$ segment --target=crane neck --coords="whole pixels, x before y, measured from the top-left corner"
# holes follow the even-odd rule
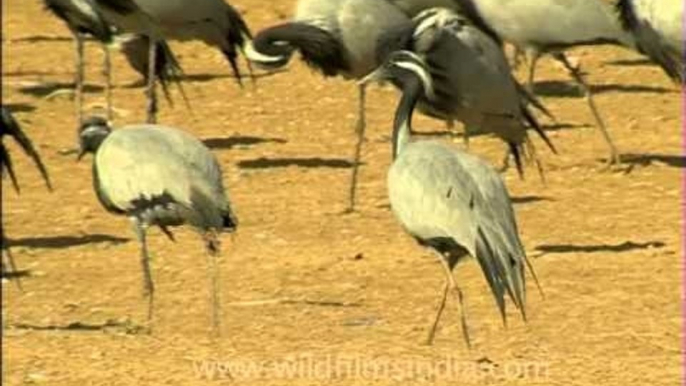
[[[414,110],[416,104],[424,90],[421,80],[413,76],[404,81],[402,87],[402,96],[396,110],[394,121],[392,142],[393,144],[393,160],[401,153],[403,149],[411,140],[411,123]]]
[[[255,36],[252,42],[254,50],[274,58],[282,58],[281,62],[285,65],[296,50],[300,52],[304,61],[308,64],[321,71],[328,76],[333,76],[343,72],[349,72],[350,68],[344,54],[345,50],[337,36],[330,32],[317,26],[302,22],[290,22],[264,29]]]

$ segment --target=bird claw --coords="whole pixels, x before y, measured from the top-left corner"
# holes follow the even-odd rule
[[[605,164],[602,170],[606,172],[613,172],[617,173],[630,174],[634,170],[635,166],[634,164],[621,163],[621,159],[618,155],[617,157],[611,157],[605,161]]]
[[[342,215],[349,215],[353,214],[357,212],[353,207],[349,206],[348,207],[339,213]]]

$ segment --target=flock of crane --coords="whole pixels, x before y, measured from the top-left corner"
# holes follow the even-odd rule
[[[298,0],[294,19],[253,34],[239,12],[223,0],[44,0],[46,7],[65,22],[75,37],[77,59],[75,100],[79,123],[80,157],[93,153],[93,183],[98,199],[107,211],[129,217],[141,246],[141,261],[148,304],[148,323],[153,319],[154,288],[146,239],[146,229],[156,225],[173,241],[172,227],[188,223],[204,238],[214,273],[212,282],[213,328],[218,333],[220,316],[216,259],[219,232],[234,232],[238,223],[225,188],[219,162],[204,144],[186,131],[156,123],[158,80],[166,94],[168,83],[178,81],[181,68],[166,40],[199,40],[221,50],[241,83],[238,59],[241,54],[253,66],[272,70],[286,65],[295,53],[325,76],[341,76],[359,83],[359,108],[356,129],[357,137],[348,211],[355,211],[355,186],[365,126],[365,87],[371,82],[388,81],[402,91],[392,128],[392,162],[388,175],[388,193],[393,213],[408,233],[422,245],[435,252],[446,274],[445,287],[429,336],[431,342],[449,294],[453,294],[462,309],[462,294],[451,273],[459,260],[471,255],[478,261],[504,320],[507,296],[525,318],[525,270],[537,279],[522,247],[508,191],[498,171],[482,159],[443,143],[412,139],[412,118],[414,110],[445,121],[450,129],[457,120],[465,126],[465,138],[474,130],[495,134],[507,144],[506,162],[512,157],[521,176],[527,159],[542,169],[528,130],[534,130],[552,152],[556,148],[538,122],[536,114],[552,115],[536,97],[531,86],[538,57],[548,53],[561,62],[579,84],[610,149],[609,163],[622,161],[579,69],[564,55],[566,49],[582,45],[613,44],[636,50],[648,57],[678,84],[684,84],[684,39],[681,28],[683,0],[619,0],[613,5],[600,0]],[[107,89],[107,117],[83,117],[83,41],[87,35],[100,41],[105,47],[115,39],[124,41],[122,46],[131,66],[146,78],[147,122],[113,130],[109,75]],[[14,137],[37,164],[49,188],[51,182],[39,155],[4,106],[0,135]],[[529,60],[530,70],[526,87],[515,79],[503,48],[508,42]],[[18,187],[7,150],[2,146],[0,158],[18,192]],[[465,339],[469,343],[466,319],[462,311],[462,325]],[[6,255],[11,268],[15,266],[7,248]],[[106,54],[106,70],[109,74],[109,58]]]

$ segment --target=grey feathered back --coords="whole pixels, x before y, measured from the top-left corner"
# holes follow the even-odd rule
[[[561,49],[581,45],[606,44],[618,44],[633,48],[633,38],[622,29],[610,5],[602,0],[456,0],[460,3],[472,3],[479,17],[503,39],[523,49],[528,48],[544,52],[550,49]]]
[[[136,209],[134,204],[137,199],[152,200],[160,197],[169,200],[168,206],[173,208],[181,219],[200,229],[216,228],[221,229],[224,223],[224,215],[231,215],[228,194],[223,184],[221,170],[215,157],[198,139],[183,131],[174,128],[156,125],[134,125],[121,128],[108,136],[103,142],[95,155],[94,166],[98,172],[96,189],[109,203],[125,212]]]
[[[337,36],[341,43],[344,50],[347,72],[340,74],[346,77],[359,79],[370,72],[378,66],[376,54],[378,45],[378,37],[388,30],[398,26],[409,24],[409,18],[396,7],[384,0],[299,0],[294,20],[314,25]]]

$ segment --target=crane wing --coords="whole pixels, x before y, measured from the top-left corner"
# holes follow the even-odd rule
[[[506,188],[496,171],[476,157],[450,148],[440,143],[424,141],[409,144],[398,157],[392,166],[388,177],[389,195],[394,213],[408,232],[419,239],[426,240],[449,237],[475,257],[480,265],[504,319],[505,317],[505,293],[509,294],[515,304],[524,314],[525,292],[524,266],[526,259],[517,231],[514,215]]]
[[[160,205],[176,211],[176,215],[195,225],[221,228],[222,216],[230,211],[228,201],[221,180],[221,171],[215,158],[197,139],[179,130],[163,127],[151,127],[141,126],[118,130],[111,134],[102,144],[95,157],[96,185],[100,199],[106,207],[125,212],[134,212],[142,206]]]
[[[389,197],[393,211],[407,231],[415,237],[425,240],[450,237],[467,250],[473,257],[476,253],[477,222],[471,207],[474,203],[474,194],[480,194],[453,155],[451,150],[440,144],[422,141],[410,144],[402,151],[391,167],[388,176]]]

